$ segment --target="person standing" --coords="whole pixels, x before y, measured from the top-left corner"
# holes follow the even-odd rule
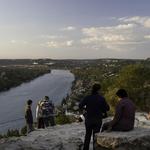
[[[25,117],[27,128],[27,133],[29,133],[33,131],[34,130],[33,127],[33,119],[31,107],[32,105],[32,100],[29,99],[27,102],[27,105],[25,111]]]
[[[79,109],[84,109],[84,107],[86,111],[85,118],[85,123],[86,133],[84,142],[84,146],[83,150],[89,150],[89,146],[92,134],[93,134],[93,150],[94,148],[94,143],[95,139],[94,138],[96,132],[97,134],[100,130],[102,124],[103,114],[107,114],[105,113],[110,110],[109,106],[105,100],[106,99],[102,96],[101,96],[99,92],[101,88],[100,84],[94,84],[92,88],[92,92],[91,95],[87,96],[81,101],[79,105]]]
[[[115,131],[129,131],[133,129],[134,128],[135,112],[136,109],[134,103],[128,98],[128,94],[127,94],[126,90],[122,89],[119,89],[116,93],[117,97],[118,95],[119,101],[117,105],[115,110],[115,114],[113,120],[104,124],[102,130],[102,131],[107,130],[112,131],[110,130]]]
[[[44,122],[42,114],[41,102],[43,101],[40,100],[37,105],[36,110],[36,115],[37,123],[37,127],[38,129],[43,128],[44,128]]]
[[[41,103],[42,116],[43,118],[45,128],[46,127],[51,126],[49,125],[54,126],[55,125],[54,116],[54,106],[51,101],[50,101],[48,96],[45,96],[43,101]]]
[[[55,107],[52,101],[50,99],[49,102],[49,115],[48,119],[51,126],[55,126],[56,125],[55,122],[55,117],[54,110],[55,112]]]

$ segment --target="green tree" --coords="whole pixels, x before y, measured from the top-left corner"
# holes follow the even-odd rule
[[[123,68],[122,68],[118,75],[114,80],[114,83],[108,88],[108,92],[106,94],[107,100],[108,98],[112,106],[114,105],[117,100],[116,98],[114,99],[116,91],[121,88],[122,88],[126,89],[128,93],[130,98],[134,101],[136,105],[138,110],[149,111],[150,109],[150,98],[149,100],[150,95],[149,90],[150,92],[150,78],[149,80],[150,74],[150,68],[143,65],[129,65]]]

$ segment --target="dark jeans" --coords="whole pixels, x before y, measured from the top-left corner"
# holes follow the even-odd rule
[[[33,131],[34,130],[33,125],[34,124],[31,124],[27,123],[27,133],[29,133]]]
[[[43,118],[45,128],[46,127],[51,126],[55,126],[55,123],[54,116],[49,116],[51,117],[47,117]]]
[[[129,131],[133,129],[134,128],[128,128],[127,126],[123,126],[122,124],[122,126],[119,124],[115,124],[115,125],[111,127],[110,125],[111,121],[109,122],[104,123],[103,127],[102,128],[102,132],[106,130],[111,131]]]
[[[43,120],[44,123],[44,127],[48,127],[49,125],[49,121],[48,117],[44,117]]]
[[[96,149],[94,147],[95,137],[95,133],[98,133],[99,132],[101,127],[102,121],[93,122],[93,123],[89,121],[87,122],[89,123],[85,123],[86,131],[85,139],[84,142],[84,146],[83,150],[89,150],[89,146],[92,134],[93,134],[93,150]]]
[[[48,118],[50,126],[55,126],[56,125],[55,122],[54,116],[51,116]]]
[[[38,129],[43,128],[44,128],[44,121],[42,117],[41,117],[37,119],[38,125],[37,124]]]

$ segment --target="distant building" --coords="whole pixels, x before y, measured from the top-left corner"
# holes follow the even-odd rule
[[[33,62],[33,65],[38,65],[38,62]]]

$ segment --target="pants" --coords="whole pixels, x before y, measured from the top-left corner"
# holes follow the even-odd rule
[[[49,121],[48,117],[44,117],[43,120],[44,123],[44,127],[48,127],[49,125]]]
[[[115,125],[111,127],[110,124],[112,122],[108,122],[104,123],[104,124],[102,128],[102,133],[104,130],[115,131],[129,131],[133,129],[134,128],[128,128],[125,126],[119,124],[115,124]]]
[[[98,133],[99,132],[101,127],[102,121],[92,122],[88,121],[88,123],[85,123],[86,131],[85,139],[84,142],[84,146],[83,150],[89,150],[89,146],[92,134],[93,134],[93,150],[96,149],[94,147],[95,137],[95,133]]]
[[[27,123],[27,133],[29,133],[33,131],[34,129],[33,128],[33,124],[31,124]]]
[[[48,118],[49,122],[50,127],[51,126],[55,126],[56,125],[55,122],[54,116],[51,116]]]
[[[37,127],[39,128],[37,129],[44,128],[44,121],[42,117],[40,117],[39,119],[38,117],[37,123],[38,123]]]

